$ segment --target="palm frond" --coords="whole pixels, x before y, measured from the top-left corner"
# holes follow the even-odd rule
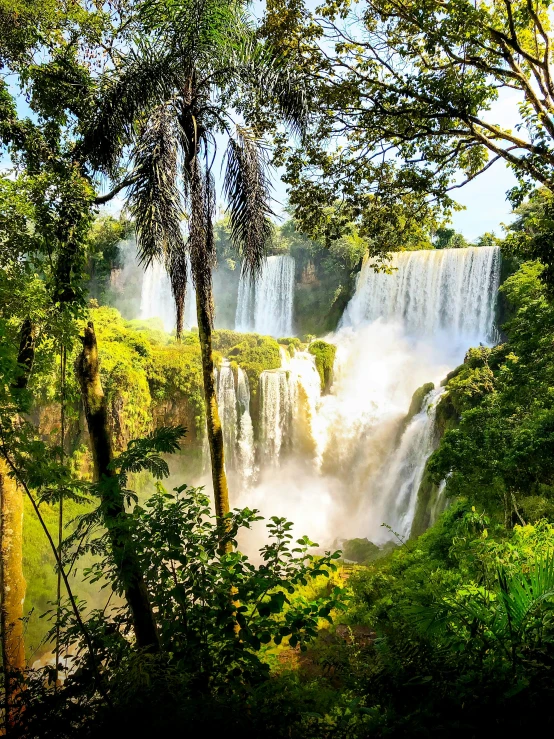
[[[214,308],[212,294],[212,270],[216,263],[216,254],[213,230],[213,217],[215,210],[215,191],[213,178],[210,173],[202,170],[199,156],[195,156],[191,163],[190,172],[190,190],[189,209],[190,213],[189,228],[189,248],[193,277],[198,299],[206,307],[210,322],[213,324]]]
[[[122,58],[119,66],[110,74],[104,76],[94,102],[95,115],[84,128],[80,151],[91,164],[94,170],[114,175],[124,148],[133,140],[137,120],[154,105],[158,105],[170,98],[176,88],[180,88],[182,81],[182,69],[173,51],[159,45],[153,45],[146,41],[141,41]]]
[[[230,138],[225,157],[225,171],[223,191],[228,203],[231,240],[242,258],[243,272],[254,276],[259,273],[265,257],[267,244],[272,232],[270,217],[271,211],[269,204],[270,198],[270,186],[267,174],[268,164],[268,157],[262,141],[245,128],[237,128],[236,138]]]
[[[113,467],[118,470],[120,482],[125,485],[129,473],[144,470],[150,471],[157,480],[169,475],[168,463],[159,455],[164,454],[172,454],[180,449],[180,440],[186,435],[186,430],[182,425],[174,427],[160,427],[144,438],[132,440],[125,451],[121,453],[113,463]]]
[[[135,221],[139,256],[139,261],[147,267],[154,259],[164,260],[169,265],[174,256],[185,252],[185,245],[181,227],[183,205],[177,182],[178,168],[178,137],[173,108],[169,105],[162,105],[155,109],[140,133],[138,143],[133,153],[133,176],[135,180],[129,195],[129,209]],[[186,282],[186,270],[183,276]]]
[[[188,263],[186,249],[186,244],[183,248],[177,248],[170,251],[166,261],[166,269],[169,276],[176,309],[176,339],[181,340],[184,323],[184,314],[186,294],[188,279]]]
[[[235,0],[172,0],[171,4],[163,0],[148,0],[141,9],[141,16],[144,29],[148,32],[156,34],[167,42],[169,38],[188,73],[193,69],[210,69],[217,55],[214,51],[224,45],[229,34],[238,27],[238,23],[244,16],[242,5]]]
[[[279,121],[284,123],[292,133],[301,137],[305,134],[310,118],[310,110],[308,100],[308,93],[310,78],[303,74],[298,66],[293,66],[288,59],[270,44],[260,42],[256,35],[244,28],[241,37],[236,37],[232,45],[227,47],[230,56],[226,64],[235,70],[235,74],[241,81],[245,92],[250,90],[263,108],[273,107],[279,112]]]
[[[508,578],[501,567],[498,572],[498,578],[501,598],[513,631],[520,631],[525,628],[528,620],[545,602],[554,598],[554,551],[539,556],[530,572],[516,577]]]

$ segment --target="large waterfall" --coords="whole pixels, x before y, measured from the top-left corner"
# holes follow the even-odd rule
[[[345,311],[341,325],[354,327],[378,319],[400,321],[407,333],[416,336],[432,336],[444,331],[458,340],[491,338],[494,315],[494,303],[491,299],[498,285],[499,248],[495,247],[470,248],[403,252],[394,255],[390,263],[393,273],[376,272],[368,260],[359,275],[356,293]]]
[[[255,281],[247,275],[241,275],[239,286],[235,326],[236,331],[254,332],[277,337],[287,337],[293,335],[293,309],[295,264],[293,258],[289,256],[270,256],[264,265],[261,273]]]
[[[260,377],[258,460],[260,465],[255,485],[235,491],[233,504],[260,508],[263,514],[286,516],[295,522],[297,534],[307,533],[328,545],[341,538],[366,537],[378,544],[398,536],[409,536],[426,460],[437,444],[434,415],[441,394],[440,381],[462,361],[469,346],[494,342],[495,304],[500,272],[500,253],[496,247],[396,253],[387,272],[375,272],[367,262],[359,275],[356,289],[336,333],[326,338],[337,346],[332,392],[322,397],[312,355],[302,352],[290,358],[283,353],[282,369],[263,373]],[[406,424],[404,420],[414,391],[431,380],[437,388],[425,398],[422,409]],[[282,304],[274,309],[275,315],[284,309]]]

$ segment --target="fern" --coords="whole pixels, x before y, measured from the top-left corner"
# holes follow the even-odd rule
[[[174,453],[180,449],[179,441],[186,435],[186,429],[182,426],[174,427],[160,427],[144,438],[132,440],[125,451],[113,462],[113,468],[117,470],[122,488],[126,485],[129,473],[147,470],[157,479],[162,479],[169,476],[169,467],[161,455]]]

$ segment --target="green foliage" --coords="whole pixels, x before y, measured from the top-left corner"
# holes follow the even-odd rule
[[[260,551],[260,565],[255,565],[236,549],[238,532],[261,520],[256,511],[246,509],[228,514],[223,523],[214,517],[209,500],[202,491],[183,485],[169,495],[159,483],[156,492],[142,505],[136,505],[125,519],[126,529],[132,536],[157,620],[162,649],[160,656],[150,661],[147,655],[138,655],[129,634],[132,619],[127,609],[116,604],[87,614],[84,631],[71,608],[64,606],[62,621],[62,647],[72,655],[73,666],[61,689],[45,694],[44,673],[29,677],[29,691],[20,697],[26,705],[24,722],[28,736],[34,736],[33,722],[50,718],[44,737],[58,730],[63,737],[82,735],[83,730],[96,728],[123,709],[132,721],[133,712],[144,698],[145,687],[161,696],[171,680],[172,725],[176,728],[202,716],[202,703],[218,699],[244,701],[269,677],[269,667],[263,659],[264,645],[285,643],[304,652],[316,635],[321,619],[332,624],[332,613],[343,606],[344,593],[339,586],[310,598],[295,591],[335,570],[339,552],[316,557],[308,552],[315,545],[306,536],[293,543],[290,522],[274,517],[268,523],[269,541]],[[68,558],[72,558],[71,546],[78,546],[80,552],[94,551],[101,556],[85,573],[89,582],[103,582],[119,595],[123,590],[111,552],[108,534],[100,529],[101,516],[95,512],[82,517],[78,528],[66,544]],[[127,482],[127,472],[150,468],[157,454],[174,450],[183,429],[161,429],[147,439],[137,440],[116,460],[118,483],[123,488]],[[91,673],[91,644],[96,665],[102,668],[102,689]],[[143,718],[155,725],[167,720],[158,709]],[[94,492],[113,482],[105,480],[90,488]],[[135,672],[137,658],[142,660],[142,679]],[[169,470],[159,467],[159,477],[166,477]],[[107,695],[110,707],[106,715],[103,705]],[[58,725],[63,718],[63,732]]]
[[[438,5],[421,0],[397,5],[386,0],[365,0],[359,4],[343,0],[328,0],[315,9],[300,0],[273,0],[267,9],[264,27],[270,40],[284,49],[299,67],[307,66],[316,81],[311,98],[315,122],[301,146],[293,147],[283,140],[280,163],[287,162],[286,180],[290,186],[290,198],[304,227],[313,232],[325,209],[340,200],[343,209],[385,253],[406,240],[405,235],[420,229],[434,230],[443,213],[458,207],[452,200],[452,188],[460,186],[459,172],[468,182],[502,159],[512,168],[521,183],[509,193],[515,204],[538,182],[553,190],[552,156],[554,129],[550,119],[552,104],[531,93],[520,107],[518,120],[514,128],[490,123],[487,113],[500,93],[512,94],[514,87],[524,98],[535,84],[547,90],[551,76],[541,60],[550,53],[549,0],[540,0],[532,8],[523,0],[506,4],[475,4],[467,0]]]
[[[320,376],[321,382],[322,393],[328,393],[331,387],[333,378],[333,369],[336,351],[336,346],[321,340],[310,343],[308,350],[315,358],[316,367]]]
[[[531,714],[538,723],[549,719],[542,703],[552,695],[548,679],[554,634],[552,579],[554,575],[552,556],[554,542],[552,525],[543,520],[532,526],[516,526],[510,534],[467,503],[459,502],[449,509],[432,530],[368,567],[356,569],[349,582],[354,597],[348,614],[352,624],[367,623],[378,633],[372,643],[345,650],[341,669],[346,684],[363,697],[365,708],[376,710],[369,724],[376,730],[384,725],[389,735],[425,735],[431,721],[457,736],[471,730],[475,736],[484,736],[497,725],[509,732],[526,725]]]
[[[503,516],[506,524],[528,520],[551,509],[551,501],[554,495],[552,457],[548,450],[554,439],[552,381],[554,370],[554,310],[540,278],[543,268],[537,263],[527,263],[504,283],[502,289],[515,310],[507,326],[509,341],[492,349],[481,347],[469,351],[464,364],[448,381],[448,401],[461,416],[457,427],[447,431],[438,450],[429,461],[429,469],[436,482],[448,476],[447,494],[467,496],[471,500]],[[545,505],[537,507],[537,495],[543,499]]]
[[[335,329],[344,309],[354,290],[355,274],[358,271],[367,248],[367,242],[360,237],[356,229],[352,224],[344,226],[344,233],[339,230],[330,237],[323,233],[319,233],[311,239],[299,231],[297,220],[291,219],[283,224],[279,230],[279,237],[282,244],[286,244],[288,252],[295,258],[296,276],[294,310],[296,329],[300,335],[309,334],[319,335]]]
[[[88,260],[87,269],[90,281],[89,288],[91,295],[101,301],[105,301],[111,270],[122,267],[119,244],[132,233],[132,224],[123,217],[116,219],[111,216],[104,216],[95,218],[87,240],[87,256]]]
[[[262,371],[279,368],[281,364],[279,345],[277,341],[270,337],[254,334],[238,335],[242,339],[226,351],[228,358],[240,365],[248,377],[250,387],[251,397],[254,401],[257,397],[259,376]],[[225,332],[227,336],[236,332]]]
[[[377,558],[380,552],[379,547],[378,547],[366,538],[356,538],[352,539],[346,540],[343,543],[343,556],[347,559],[359,563],[367,563]]]
[[[434,246],[436,249],[453,248],[466,248],[469,244],[461,233],[456,232],[453,228],[443,228],[436,229]]]
[[[507,237],[503,245],[503,251],[507,256],[521,260],[539,260],[544,266],[540,276],[551,292],[554,281],[554,260],[552,246],[552,241],[554,234],[554,199],[552,193],[545,188],[539,188],[531,193],[530,198],[515,209],[516,218],[509,226]]]

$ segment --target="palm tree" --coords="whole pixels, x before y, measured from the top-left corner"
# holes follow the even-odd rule
[[[155,259],[163,261],[169,274],[176,306],[177,338],[181,338],[185,294],[189,278],[186,265],[189,260],[196,293],[197,320],[201,347],[205,404],[216,513],[221,518],[230,510],[224,462],[223,438],[216,397],[212,348],[213,317],[212,270],[216,261],[213,227],[215,200],[213,166],[218,138],[225,137],[223,194],[227,202],[232,242],[241,258],[243,271],[256,278],[263,263],[270,230],[270,196],[267,149],[254,124],[260,108],[268,112],[263,123],[285,123],[293,133],[303,134],[307,116],[305,86],[267,44],[260,42],[244,11],[244,3],[233,0],[174,0],[170,6],[155,0],[144,5],[141,12],[144,34],[137,46],[119,59],[116,68],[104,80],[99,92],[96,115],[84,136],[84,145],[97,170],[116,178],[123,156],[128,154],[130,165],[128,203],[135,222],[140,262],[147,267]]]

